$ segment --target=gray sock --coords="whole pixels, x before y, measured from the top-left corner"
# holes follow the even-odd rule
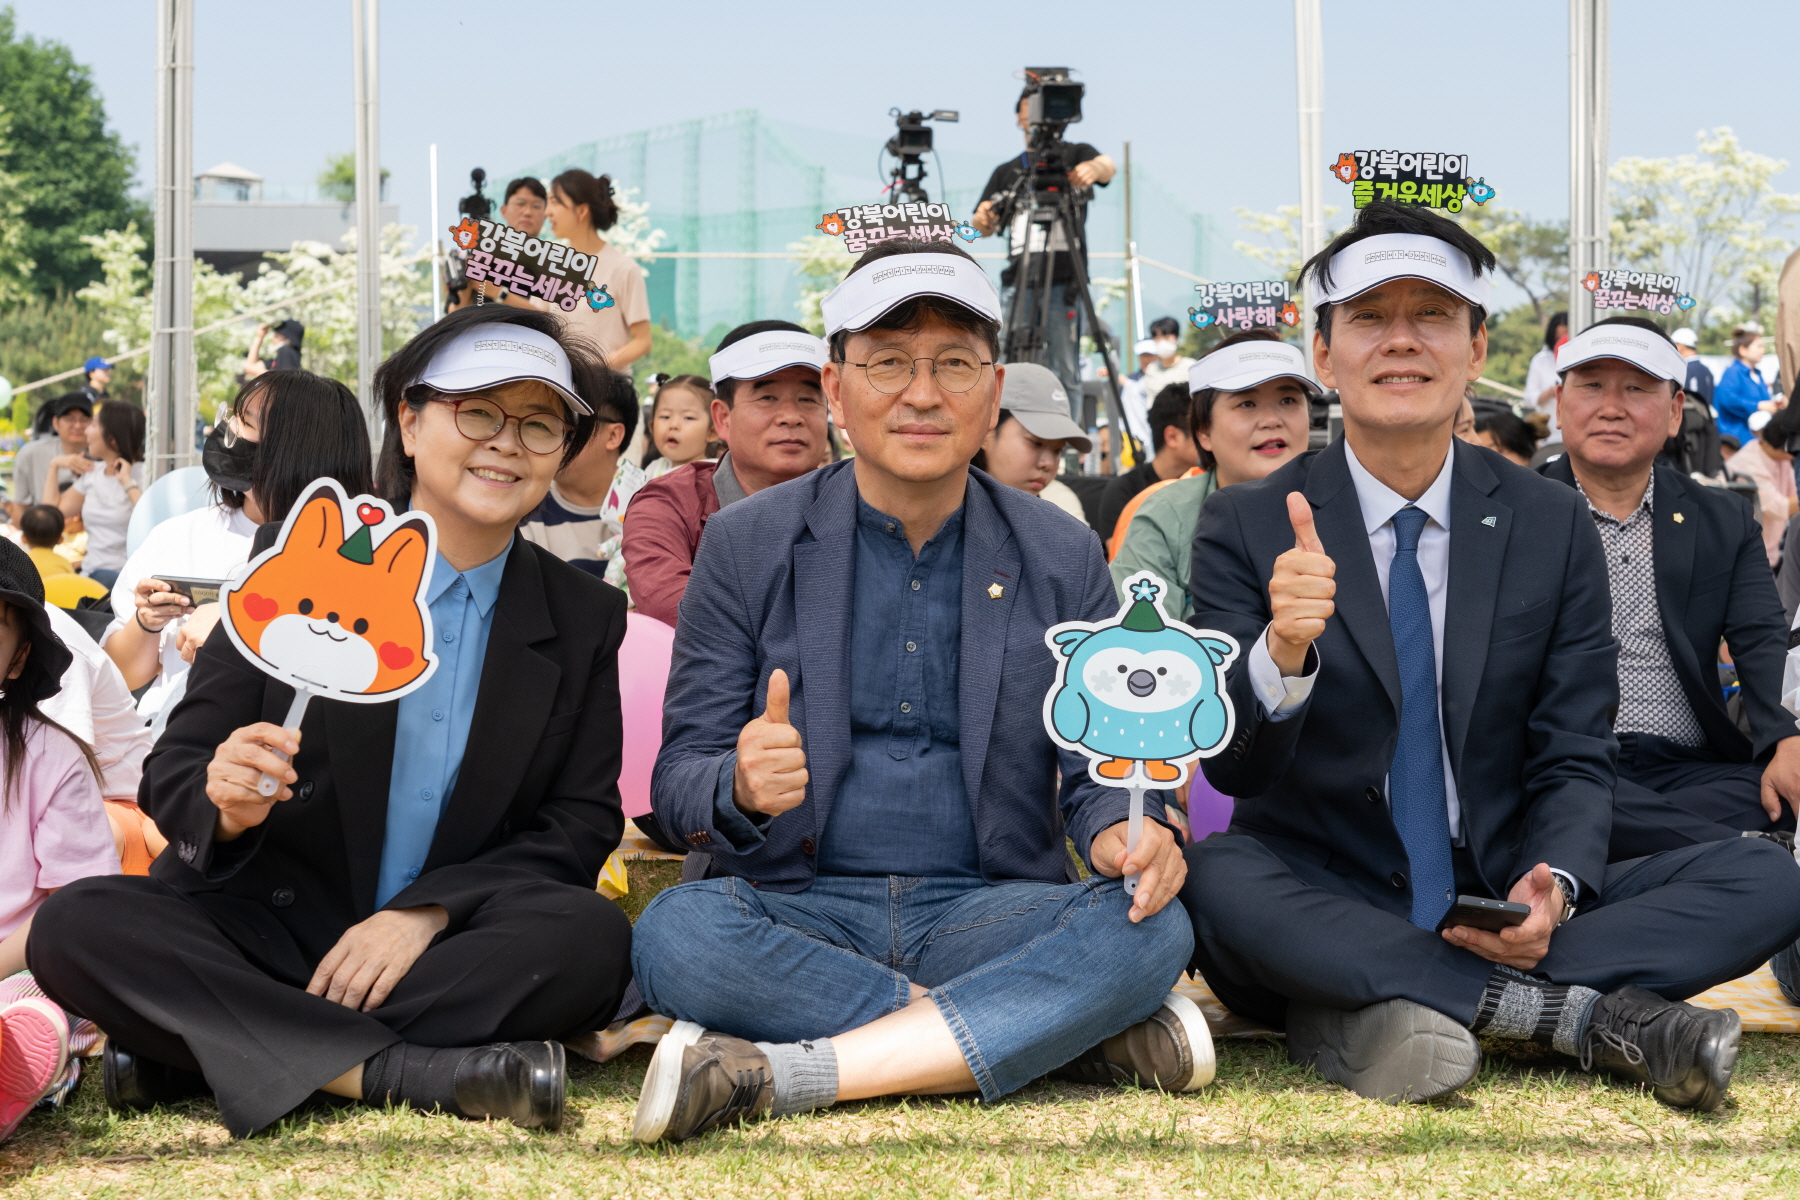
[[[771,1065],[773,1090],[771,1116],[781,1116],[829,1106],[835,1103],[838,1087],[838,1069],[835,1049],[829,1038],[784,1044],[754,1043],[768,1057]]]
[[[1569,1055],[1579,1054],[1579,1045],[1593,1003],[1600,997],[1598,991],[1579,985],[1560,985],[1528,976],[1509,967],[1496,966],[1489,980],[1471,1031],[1493,1037],[1534,1041]]]

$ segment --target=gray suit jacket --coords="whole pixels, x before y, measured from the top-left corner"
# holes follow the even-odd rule
[[[815,852],[850,762],[849,684],[856,504],[854,461],[849,459],[748,497],[710,517],[681,606],[664,708],[664,739],[652,779],[652,805],[663,832],[715,856],[715,869],[778,891],[804,891],[815,876]],[[1083,756],[1058,749],[1044,728],[1041,709],[1057,667],[1044,630],[1064,620],[1104,620],[1118,608],[1100,544],[1090,530],[1059,509],[972,469],[965,499],[959,698],[962,776],[973,814],[982,874],[990,882],[1017,879],[1063,882],[1068,878],[1065,833],[1084,856],[1094,835],[1128,816],[1128,793],[1092,783]],[[784,669],[791,684],[790,720],[801,731],[810,771],[806,802],[762,825],[763,840],[739,847],[714,824],[714,795],[734,768],[739,729],[764,708],[769,673]]]

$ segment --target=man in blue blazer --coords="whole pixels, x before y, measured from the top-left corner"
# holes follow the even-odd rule
[[[1044,633],[1060,621],[1106,619],[1118,608],[1097,538],[1056,507],[971,469],[968,463],[1003,411],[998,298],[980,267],[958,248],[895,239],[867,252],[822,306],[831,350],[822,388],[857,456],[752,496],[710,519],[681,607],[651,800],[662,831],[710,854],[719,877],[680,885],[656,896],[634,929],[634,967],[646,1002],[679,1020],[657,1049],[636,1112],[638,1141],[679,1140],[740,1119],[881,1095],[978,1090],[991,1101],[1066,1063],[1082,1079],[1132,1078],[1176,1091],[1212,1078],[1211,1043],[1198,1008],[1171,989],[1191,955],[1191,925],[1171,901],[1185,872],[1173,830],[1151,821],[1135,851],[1126,852],[1127,793],[1091,782],[1084,757],[1056,748],[1041,717],[1056,666]],[[1075,881],[1066,842],[1084,856],[1096,875]],[[1134,898],[1119,877],[1143,872]]]
[[[1308,296],[1319,308],[1313,363],[1343,403],[1345,437],[1260,481],[1220,492],[1203,510],[1193,550],[1194,624],[1231,633],[1247,650],[1228,676],[1239,722],[1228,750],[1205,763],[1212,784],[1238,798],[1231,829],[1191,848],[1183,901],[1195,921],[1196,963],[1227,1006],[1287,1031],[1290,1057],[1369,1097],[1423,1100],[1464,1086],[1480,1067],[1479,1035],[1541,1042],[1654,1091],[1667,1104],[1711,1110],[1723,1099],[1736,1060],[1739,1018],[1677,1002],[1756,967],[1800,930],[1800,873],[1776,844],[1752,838],[1697,846],[1608,866],[1606,854],[1615,771],[1616,648],[1601,542],[1580,494],[1452,437],[1465,383],[1481,376],[1486,354],[1485,305],[1494,256],[1462,228],[1421,208],[1376,202],[1308,266]],[[1523,907],[1522,921],[1507,927],[1476,911],[1501,899]]]

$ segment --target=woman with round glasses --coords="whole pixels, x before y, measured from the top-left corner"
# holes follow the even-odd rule
[[[381,367],[374,380],[387,423],[376,482],[396,508],[429,512],[438,530],[438,557],[425,582],[438,668],[422,687],[393,702],[369,705],[314,699],[299,731],[281,728],[293,691],[250,666],[219,630],[197,655],[187,691],[145,767],[141,800],[171,843],[150,878],[97,878],[66,887],[38,918],[80,932],[45,936],[33,965],[47,992],[108,1030],[107,1099],[130,1108],[210,1088],[229,1130],[243,1136],[275,1121],[316,1092],[551,1128],[561,1123],[565,1074],[561,1038],[609,1024],[629,979],[629,923],[594,884],[623,827],[618,785],[622,733],[616,659],[626,626],[620,592],[514,533],[595,428],[588,398],[604,394],[609,370],[552,315],[492,304],[460,310],[419,334]],[[281,782],[273,798],[256,791],[263,771]]]

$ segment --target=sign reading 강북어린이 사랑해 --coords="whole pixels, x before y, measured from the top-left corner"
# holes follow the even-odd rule
[[[1454,214],[1461,211],[1466,200],[1481,206],[1497,193],[1484,179],[1468,176],[1468,155],[1442,152],[1406,152],[1390,150],[1361,150],[1341,153],[1329,169],[1341,181],[1352,186],[1353,207],[1360,209],[1378,199],[1443,209]]]
[[[893,238],[950,242],[959,237],[971,242],[980,235],[965,222],[959,222],[945,203],[906,202],[894,204],[874,203],[841,207],[825,214],[815,228],[828,236],[843,238],[846,251],[858,255],[876,243]]]
[[[593,283],[600,259],[561,243],[547,241],[491,220],[478,220],[465,216],[459,224],[449,228],[456,245],[467,253],[466,276],[470,282],[494,282],[520,295],[540,297],[566,311],[574,311],[584,299],[596,311],[613,305],[605,285]]]
[[[1611,269],[1603,271],[1588,272],[1581,284],[1593,294],[1594,308],[1598,310],[1625,310],[1640,309],[1666,315],[1675,312],[1686,312],[1695,306],[1695,299],[1682,291],[1679,276],[1656,273]]]
[[[1248,330],[1257,327],[1297,326],[1300,321],[1299,308],[1293,301],[1291,285],[1286,280],[1260,280],[1249,282],[1196,284],[1197,305],[1188,309],[1189,320],[1198,329],[1214,328]]]

